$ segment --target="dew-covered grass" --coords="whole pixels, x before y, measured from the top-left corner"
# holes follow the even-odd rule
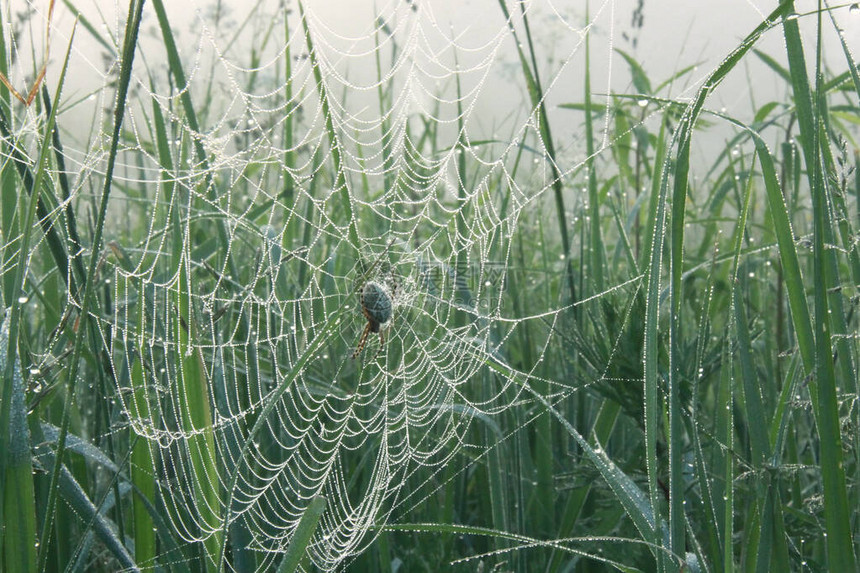
[[[251,7],[234,34],[184,52],[167,2],[132,0],[114,33],[82,11],[73,35],[50,35],[52,65],[41,80],[41,45],[21,46],[22,29],[50,19],[3,10],[0,101],[0,269],[4,317],[0,398],[0,570],[11,571],[826,571],[857,571],[860,441],[859,321],[860,237],[860,72],[840,25],[858,10],[842,4],[800,12],[783,0],[709,70],[684,66],[668,78],[653,77],[632,51],[615,50],[614,73],[629,76],[628,89],[605,94],[593,82],[607,62],[592,52],[599,33],[583,8],[576,94],[553,81],[573,68],[544,52],[536,2],[487,2],[487,17],[499,19],[498,53],[524,101],[506,117],[484,117],[476,105],[484,64],[458,40],[431,57],[409,42],[425,8],[417,1],[383,9],[364,52],[337,45],[312,5]],[[741,112],[714,103],[722,83],[753,68],[771,73],[784,96]],[[63,87],[76,72],[75,46],[86,37],[109,53],[103,82],[86,98]],[[358,294],[370,280],[387,307],[382,325]],[[359,53],[372,62],[369,83],[349,80],[347,60]],[[97,101],[92,134],[71,127],[87,101]],[[32,102],[9,91],[31,65]],[[224,16],[218,4],[202,17],[215,31]],[[777,37],[785,51],[762,50],[763,39]],[[425,90],[421,106],[401,95]],[[360,354],[354,348],[366,327],[367,345]],[[54,9],[77,12],[69,0]]]

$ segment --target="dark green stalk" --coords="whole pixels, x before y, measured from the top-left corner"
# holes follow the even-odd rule
[[[335,174],[334,191],[340,195],[345,217],[348,219],[348,240],[357,249],[361,247],[350,194],[343,165],[340,143],[334,128],[326,86],[323,79],[302,3],[298,3],[303,28],[317,89],[320,97],[320,104],[329,140]]]
[[[563,253],[566,261],[567,279],[571,300],[574,304],[577,299],[566,213],[564,205],[562,176],[559,170],[552,136],[545,106],[545,98],[540,85],[536,60],[527,19],[523,11],[523,19],[532,60],[533,71],[526,59],[521,46],[509,12],[504,0],[498,0],[513,38],[518,54],[522,70],[525,77],[532,106],[538,115],[540,137],[545,148],[551,172],[556,208]],[[524,5],[520,7],[525,10]]]
[[[210,200],[214,203],[217,199],[217,191],[208,162],[208,157],[200,136],[201,131],[193,103],[191,97],[190,90],[162,0],[152,0],[153,7],[156,13],[164,45],[167,52],[168,65],[177,87],[181,91],[180,100],[188,125],[195,153],[200,161],[204,177],[204,184]],[[218,219],[216,226],[219,239],[228,257],[227,264],[231,276],[238,277],[240,275],[228,247],[230,240],[225,221]]]
[[[816,419],[819,435],[820,462],[824,495],[824,510],[828,566],[834,571],[855,571],[856,565],[851,527],[851,508],[848,503],[845,472],[843,461],[837,391],[830,331],[831,327],[827,295],[828,289],[836,284],[834,257],[832,250],[824,250],[832,233],[828,220],[829,210],[821,163],[820,117],[821,103],[821,7],[819,1],[818,20],[818,43],[816,57],[816,93],[810,89],[806,73],[805,59],[796,18],[785,18],[783,25],[785,33],[791,77],[813,202],[814,329],[815,339],[815,376],[818,382],[817,395],[818,409]],[[793,0],[787,3],[793,7]]]
[[[284,121],[284,164],[286,168],[283,173],[284,179],[284,198],[287,205],[294,205],[294,188],[295,184],[292,171],[295,167],[294,132],[294,117],[296,113],[296,109],[293,99],[292,59],[290,45],[289,19],[285,10],[284,17],[285,72],[284,85],[285,111],[286,115]],[[285,242],[288,234],[284,233],[284,242],[282,246],[285,250],[290,246]]]
[[[11,145],[8,152],[11,160],[14,164],[24,188],[26,189],[31,197],[36,194],[36,215],[44,232],[47,245],[57,268],[58,273],[64,281],[68,281],[70,292],[77,298],[77,291],[75,277],[68,274],[69,264],[68,255],[64,247],[64,238],[52,222],[53,218],[49,214],[52,205],[59,203],[46,185],[41,185],[40,193],[36,193],[34,171],[28,164],[29,160],[24,156],[17,144]],[[16,141],[10,131],[10,126],[4,113],[0,107],[0,133],[6,141]],[[49,105],[45,115],[50,115]],[[15,293],[11,295],[17,298],[19,293]]]
[[[85,272],[82,259],[77,254],[83,246],[77,230],[77,219],[70,198],[71,194],[65,162],[65,156],[58,129],[55,125],[52,135],[52,139],[58,171],[58,179],[62,193],[62,198],[66,205],[65,211],[67,232],[72,247],[77,252],[72,258],[72,264],[74,271],[78,281],[84,282]],[[47,114],[51,114],[51,101],[47,87],[42,85],[42,95]],[[78,293],[74,292],[74,280],[69,279],[70,290],[77,299]]]
[[[586,174],[588,185],[588,189],[590,221],[590,263],[591,277],[596,294],[604,291],[604,269],[605,261],[603,245],[601,234],[597,177],[595,166],[595,156],[593,136],[593,123],[591,93],[590,64],[590,27],[585,37],[585,63],[584,93],[586,154]],[[589,4],[586,2],[586,21],[589,21]]]
[[[80,325],[77,331],[68,375],[69,385],[63,411],[63,420],[57,443],[56,459],[52,472],[47,505],[40,539],[38,569],[42,571],[48,553],[47,549],[55,507],[58,483],[63,465],[63,458],[70,420],[73,401],[76,389],[84,338],[91,322],[89,311],[94,299],[96,269],[100,258],[102,237],[118,147],[127,98],[144,0],[130,0],[118,87],[114,115],[114,125],[105,173],[105,180],[94,232],[80,315]],[[45,146],[47,149],[49,140],[46,136]],[[60,101],[57,94],[55,101]]]
[[[41,190],[51,146],[51,135],[56,119],[56,107],[47,117],[37,164],[21,230],[22,235],[15,267],[12,295],[16,298],[9,302],[11,309],[4,369],[0,397],[0,524],[5,524],[6,471],[10,466],[10,456],[14,456],[14,451],[9,451],[14,445],[11,433],[11,410],[15,371],[20,359],[18,345],[21,316],[24,303],[18,301],[16,297],[25,296],[27,260],[30,255],[30,247],[31,233],[40,199]],[[56,93],[58,98],[63,86],[74,34],[74,29],[59,80]]]

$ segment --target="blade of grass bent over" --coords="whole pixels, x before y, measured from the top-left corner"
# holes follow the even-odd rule
[[[496,361],[491,358],[487,365],[491,369],[512,380],[516,381],[539,402],[556,418],[565,430],[579,445],[589,459],[600,472],[603,478],[616,496],[640,534],[646,542],[655,537],[655,517],[646,496],[633,480],[614,464],[599,444],[594,447],[582,437],[564,416],[547,401],[545,397],[531,387],[527,380],[523,380],[523,375],[504,364]],[[657,552],[659,546],[651,545],[652,552]]]
[[[679,369],[682,362],[681,297],[683,266],[685,216],[689,169],[690,146],[694,129],[706,99],[711,92],[739,62],[777,18],[785,14],[789,8],[788,3],[783,2],[733,50],[709,76],[685,111],[678,129],[678,148],[673,175],[674,179],[671,222],[670,297],[671,316],[669,338],[670,350],[669,387],[669,436],[669,544],[670,551],[684,551],[685,522],[683,509],[682,444],[681,404],[679,387],[681,374]],[[646,409],[646,428],[656,432],[656,420],[649,417],[656,415],[657,383],[656,347],[654,342],[646,343],[646,394],[651,397],[645,401],[652,407]],[[652,503],[656,503],[658,493],[655,489],[656,435],[648,440],[649,464],[649,481]],[[649,305],[646,315],[646,341],[656,338],[657,328],[657,310],[649,290]],[[660,255],[654,252],[658,241],[653,241],[652,263],[649,267],[649,289],[655,284],[659,285]],[[662,233],[659,217],[654,227],[654,233]],[[664,169],[662,177],[668,176]],[[662,236],[659,241],[662,246]]]

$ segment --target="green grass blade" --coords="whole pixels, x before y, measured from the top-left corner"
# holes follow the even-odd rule
[[[615,52],[622,56],[628,65],[631,73],[633,85],[637,92],[644,95],[650,95],[654,93],[652,89],[650,81],[642,65],[632,56],[619,48],[615,48]]]
[[[649,249],[650,257],[645,275],[646,293],[644,340],[644,418],[649,499],[655,522],[651,537],[646,540],[659,544],[662,542],[662,520],[658,509],[662,490],[659,486],[657,472],[659,467],[657,453],[658,422],[663,415],[659,400],[659,310],[660,302],[662,257],[666,231],[665,223],[666,187],[666,176],[661,176],[662,185],[652,204],[656,211],[649,217],[653,225]],[[662,559],[660,555],[655,555],[658,561]]]
[[[734,315],[745,408],[748,423],[753,424],[767,420],[764,410],[759,385],[759,381],[752,358],[753,354],[743,294],[745,283],[740,272],[741,266],[740,255],[750,207],[753,185],[751,176],[747,183],[744,201],[735,231],[734,248],[732,305],[734,310]],[[770,446],[765,432],[755,431],[750,433],[752,452],[752,463],[756,466],[760,466],[770,459]]]
[[[723,356],[726,360],[727,367],[722,370],[719,392],[720,392],[718,406],[725,414],[720,421],[718,430],[720,432],[727,449],[723,457],[724,461],[723,508],[723,557],[724,573],[730,573],[734,571],[734,546],[735,494],[733,485],[735,477],[733,454],[735,441],[734,426],[734,380],[732,374],[731,354],[728,349],[729,345],[727,342],[724,346]],[[719,509],[719,500],[716,505]]]
[[[93,25],[75,6],[70,0],[63,0],[65,5],[80,23],[103,48],[107,51],[110,56],[114,57],[117,55],[114,46],[100,34],[96,26]]]
[[[614,401],[605,398],[597,414],[589,441],[595,448],[605,448],[619,415],[621,408],[620,404]],[[560,524],[557,537],[561,538],[568,537],[580,515],[592,489],[590,486],[576,489],[570,495],[559,520]],[[562,556],[561,552],[554,551],[546,571],[558,571],[562,564],[561,560]]]
[[[214,202],[218,200],[216,187],[213,180],[207,154],[200,137],[200,129],[196,111],[192,101],[190,91],[171,27],[162,0],[152,0],[165,48],[167,52],[168,65],[177,87],[181,90],[180,100],[191,134],[194,150],[201,164],[201,168],[204,174],[204,185],[207,191],[209,199]],[[226,222],[220,218],[216,218],[216,226],[221,244],[227,260],[227,266],[232,276],[240,276],[234,260],[230,254],[229,246],[230,242]]]
[[[846,61],[855,91],[858,99],[858,103],[860,103],[860,72],[858,72],[858,67],[850,51],[846,41],[844,32],[837,21],[832,10],[828,10],[828,14],[834,27],[838,31],[838,36]],[[825,2],[825,4],[829,6],[829,2]]]
[[[779,254],[789,299],[789,305],[799,350],[807,371],[812,371],[814,364],[814,340],[811,317],[804,289],[804,283],[787,208],[777,176],[772,156],[765,143],[760,137],[754,134],[753,139],[761,168],[768,202],[779,249]],[[817,410],[817,400],[813,396],[814,404]]]
[[[134,554],[137,562],[145,564],[155,562],[156,552],[156,531],[151,517],[145,507],[144,502],[139,496],[135,496],[132,505],[133,516]],[[133,441],[130,463],[130,478],[134,486],[148,499],[155,499],[156,491],[156,483],[154,474],[155,462],[151,452],[149,443],[144,439],[137,439]],[[135,408],[134,415],[142,419],[150,419],[150,412],[146,396],[143,366],[139,354],[134,359],[130,375],[135,394],[132,403]]]
[[[210,399],[209,381],[199,348],[191,306],[191,286],[187,261],[182,254],[175,301],[177,313],[173,326],[176,339],[175,361],[180,365],[176,391],[180,414],[179,422],[188,441],[187,449],[190,456],[190,480],[196,502],[194,512],[205,529],[200,533],[205,536],[204,544],[208,557],[207,570],[217,571],[221,542],[219,529],[220,523],[220,481],[211,477],[219,475]]]
[[[683,508],[682,450],[683,446],[680,393],[682,353],[683,351],[682,281],[684,253],[684,234],[690,158],[690,146],[696,122],[707,97],[716,86],[737,64],[769,25],[767,21],[757,27],[721,64],[707,79],[694,100],[685,111],[679,128],[678,151],[675,159],[670,238],[671,244],[670,273],[671,277],[670,300],[670,341],[669,398],[668,410],[669,424],[667,439],[669,443],[669,549],[676,552],[682,552],[685,545],[685,522]],[[657,396],[655,363],[646,374],[650,409],[652,413],[656,405]],[[649,334],[657,335],[656,304],[649,293]],[[655,477],[649,465],[650,484],[652,488],[652,503],[656,502]],[[649,276],[653,277],[660,272],[659,258],[649,268]],[[656,462],[653,437],[649,442],[649,463]],[[651,348],[646,357],[646,365],[656,361],[655,349]],[[656,432],[656,419],[650,418],[650,431]],[[650,278],[648,286],[660,287]],[[661,238],[655,244],[662,244]]]
[[[151,526],[155,528],[159,541],[159,557],[161,564],[167,566],[171,563],[184,563],[188,558],[173,535],[173,529],[155,503],[157,496],[146,495],[144,491],[137,488],[133,477],[126,476],[107,454],[95,446],[76,435],[69,433],[67,439],[67,449],[78,454],[88,461],[110,472],[117,477],[122,485],[130,484],[135,495],[135,501],[140,502],[142,509],[149,515]],[[42,446],[56,444],[60,431],[58,427],[43,422],[33,430],[33,440]],[[135,561],[142,566],[150,565],[136,556]],[[40,457],[44,452],[37,448],[36,453]],[[154,466],[150,466],[150,476],[154,480],[152,473]],[[133,439],[132,449],[137,445]]]
[[[839,212],[848,215],[841,196],[837,193],[830,193],[824,173],[832,175],[835,171],[833,157],[827,142],[827,132],[825,128],[827,120],[823,87],[819,86],[814,92],[811,88],[805,70],[805,57],[796,17],[785,21],[784,26],[789,62],[792,89],[794,93],[804,155],[807,165],[807,175],[811,189],[827,193]],[[849,254],[852,275],[856,280],[860,274],[860,258],[847,221],[839,222],[840,231]],[[843,312],[837,312],[837,307],[841,308],[841,299],[832,295],[829,299],[839,332],[847,332]],[[838,273],[838,268],[833,254],[828,251],[825,264],[829,265],[829,271],[835,280]],[[832,243],[834,234],[832,225],[828,224],[823,229],[825,242]],[[849,348],[839,340],[840,361],[847,360],[849,355]],[[845,374],[853,376],[853,366],[846,364]],[[852,77],[858,75],[852,64]],[[816,176],[822,177],[820,183],[816,180]],[[819,29],[821,28],[819,11]]]
[[[287,549],[285,555],[278,568],[278,573],[292,573],[297,570],[301,559],[305,554],[309,543],[318,526],[327,504],[326,498],[321,496],[315,496],[305,510]]]
[[[768,67],[786,81],[790,82],[790,72],[786,69],[773,57],[759,50],[753,50],[756,56],[760,58]]]
[[[604,272],[605,260],[603,242],[601,234],[597,172],[595,166],[595,156],[593,134],[593,116],[591,108],[590,40],[591,36],[589,28],[585,36],[585,56],[586,60],[584,82],[585,129],[586,147],[586,174],[588,185],[590,224],[589,248],[590,254],[590,270],[589,277],[593,283],[595,293],[600,293],[604,291]],[[589,11],[586,7],[586,20],[589,20]]]
[[[1,546],[6,571],[15,571],[26,572],[36,571],[37,552],[34,543],[37,529],[33,477],[33,469],[30,452],[30,440],[24,391],[24,383],[19,360],[13,366],[12,394],[7,398],[10,403],[8,423],[4,420],[5,429],[9,434],[8,448],[5,454],[6,459],[4,488],[0,493],[4,498],[4,533]],[[8,357],[10,313],[6,310],[0,331],[0,369],[5,372]]]
[[[77,220],[71,200],[71,191],[65,161],[65,156],[59,130],[55,124],[52,136],[52,141],[58,173],[58,180],[62,193],[62,201],[66,203],[65,210],[65,228],[67,232],[71,250],[78,252],[82,249],[82,242],[77,230]],[[72,256],[72,267],[76,273],[68,279],[70,291],[74,297],[79,296],[75,287],[76,279],[79,284],[83,284],[85,273],[82,259],[78,256]],[[52,246],[51,249],[60,270],[69,266],[66,262],[68,258],[65,249]],[[42,85],[42,97],[48,114],[50,114],[51,100],[47,87]],[[52,225],[48,235],[57,234],[56,227]],[[66,273],[62,273],[62,278],[66,281]],[[23,163],[19,163],[22,167],[26,167]],[[58,256],[62,256],[62,260],[58,260]]]
[[[752,176],[747,183],[743,205],[735,232],[734,243],[734,250],[732,302],[744,398],[743,402],[747,422],[751,427],[768,419],[763,406],[759,380],[753,361],[753,355],[751,339],[743,294],[746,281],[741,272],[740,253],[750,207],[753,185]],[[768,572],[771,567],[771,555],[788,556],[784,532],[777,534],[777,523],[782,524],[782,510],[778,493],[771,483],[757,483],[757,500],[763,516],[761,532],[756,547],[756,571]],[[765,432],[752,430],[750,434],[753,467],[763,468],[770,461],[771,451],[768,436]],[[781,558],[777,561],[783,565],[776,570],[787,570],[787,561]]]
[[[721,515],[718,517],[715,500],[715,491],[717,484],[713,483],[712,475],[716,473],[717,469],[709,466],[704,450],[700,422],[703,401],[699,398],[703,380],[705,357],[712,326],[711,314],[714,306],[714,291],[716,254],[716,248],[711,256],[711,263],[701,309],[697,339],[695,376],[692,389],[693,403],[690,417],[685,419],[687,431],[691,438],[695,468],[696,480],[699,485],[699,493],[704,515],[702,526],[704,530],[702,536],[708,540],[707,555],[702,551],[700,556],[701,562],[711,563],[714,570],[719,571],[722,567],[723,556],[720,550],[723,545],[721,534]]]
[[[36,216],[40,223],[48,247],[57,268],[57,273],[65,282],[68,278],[69,263],[67,254],[63,246],[65,240],[58,229],[58,225],[52,223],[53,217],[48,214],[58,203],[49,186],[44,184],[40,184],[41,191],[36,195]],[[30,198],[34,196],[36,178],[27,158],[22,153],[17,144],[12,146],[9,152],[10,157],[16,168],[19,177]],[[0,109],[0,135],[9,142],[16,139],[11,135],[5,114]],[[16,202],[7,199],[3,208],[13,210]],[[9,286],[9,296],[11,300],[16,300],[18,295],[12,292],[14,288]],[[69,284],[76,295],[74,276]],[[14,272],[5,273],[10,279],[14,279]],[[15,231],[14,225],[8,224],[7,228]],[[51,116],[50,106],[47,106],[47,115]],[[13,199],[17,194],[18,186],[12,195]],[[12,174],[4,169],[3,174]],[[40,181],[44,182],[44,176]],[[9,261],[9,265],[15,264]]]
[[[753,30],[744,40],[708,77],[692,102],[685,111],[678,129],[677,153],[674,165],[670,241],[671,248],[670,271],[670,333],[669,402],[668,406],[669,426],[667,439],[669,443],[669,550],[681,552],[685,546],[685,520],[683,511],[682,442],[681,406],[679,391],[681,373],[679,369],[683,359],[682,304],[682,284],[684,249],[684,234],[690,158],[690,147],[695,126],[708,95],[742,59],[771,24],[788,9],[784,2],[768,18]],[[657,504],[656,471],[657,392],[656,344],[647,340],[657,338],[657,301],[650,289],[655,288],[659,291],[660,256],[654,252],[663,243],[661,217],[658,216],[652,232],[661,234],[652,239],[652,262],[649,266],[649,302],[646,320],[646,426],[647,446],[652,505]]]
[[[85,491],[64,464],[60,468],[59,489],[63,498],[81,519],[85,523],[91,523],[96,534],[100,540],[124,569],[130,571],[137,572],[141,570],[126,548],[116,532],[116,524],[112,523],[100,513]],[[56,457],[53,453],[45,452],[42,456],[46,464],[56,464]]]
[[[825,251],[825,245],[832,233],[821,162],[818,115],[813,108],[813,103],[821,94],[814,95],[809,85],[797,18],[786,18],[783,23],[794,95],[813,200],[813,230],[814,294],[815,376],[817,380],[818,414],[816,418],[819,436],[820,459],[824,496],[824,510],[828,566],[835,571],[854,571],[856,567],[851,521],[851,508],[848,502],[845,471],[843,460],[840,423],[830,330],[828,289],[836,284],[834,255],[831,250]],[[819,10],[819,35],[821,15]]]

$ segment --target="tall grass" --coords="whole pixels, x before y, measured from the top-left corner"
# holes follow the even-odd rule
[[[534,40],[526,4],[500,0],[491,13],[509,34],[531,124],[504,156],[503,173],[487,167],[496,142],[469,139],[459,74],[455,79],[456,135],[449,142],[431,113],[405,123],[406,144],[396,144],[395,83],[377,86],[380,138],[366,149],[333,120],[340,106],[324,72],[317,35],[302,6],[283,23],[284,63],[275,74],[287,119],[276,123],[284,153],[272,164],[251,158],[234,180],[223,176],[202,135],[219,102],[215,77],[190,79],[162,0],[151,2],[163,52],[144,56],[165,59],[176,99],[136,101],[143,2],[132,0],[121,48],[87,22],[83,28],[119,58],[103,169],[84,188],[98,189],[97,200],[71,192],[64,165],[64,85],[69,60],[28,112],[0,88],[2,297],[7,314],[0,342],[0,508],[2,569],[9,571],[124,570],[205,571],[312,570],[318,539],[334,534],[331,516],[349,501],[296,489],[283,495],[306,508],[276,552],[259,540],[276,537],[281,508],[267,508],[269,522],[252,521],[241,509],[268,471],[256,453],[276,451],[302,431],[273,423],[285,399],[303,392],[354,397],[365,370],[319,359],[347,351],[356,306],[338,283],[390,266],[391,245],[434,243],[448,277],[399,321],[431,321],[453,344],[486,326],[492,348],[459,394],[465,402],[432,404],[434,409],[472,420],[458,440],[450,439],[445,466],[419,465],[403,475],[403,492],[363,534],[370,544],[344,565],[366,571],[503,570],[532,571],[857,571],[860,444],[858,325],[860,182],[857,174],[860,73],[844,38],[840,71],[825,68],[822,37],[838,24],[841,6],[798,15],[792,0],[784,0],[711,71],[688,102],[666,96],[691,67],[658,84],[631,54],[618,51],[632,78],[632,93],[594,95],[589,30],[584,41],[583,99],[550,107],[547,58]],[[770,68],[791,96],[755,109],[751,123],[711,109],[720,82],[752,63]],[[370,496],[385,427],[339,459],[347,482]],[[407,201],[379,206],[374,200],[420,192],[450,151],[457,188],[419,215]],[[484,288],[464,271],[474,259],[506,261],[498,306],[504,320],[474,310]],[[129,182],[114,171],[121,148],[155,166],[135,203]],[[554,134],[562,121],[583,125],[585,160],[568,166]],[[521,164],[532,156],[547,167],[539,198],[519,213],[517,183],[535,184]],[[473,224],[485,206],[504,221],[516,221],[509,238],[483,237]],[[709,165],[696,165],[690,150],[719,131],[731,136]],[[443,232],[413,226],[404,240],[392,213],[447,229],[456,240],[434,242]],[[382,175],[349,171],[350,140],[356,157],[377,153]],[[112,227],[108,213],[115,203],[133,211],[138,223],[125,230]],[[390,29],[380,25],[376,37],[376,78],[387,78],[381,47]],[[309,81],[297,81],[295,46],[308,50]],[[272,21],[248,56],[252,64],[279,30]],[[763,35],[782,35],[785,54],[758,51]],[[309,127],[300,116],[301,105],[318,105],[325,123]],[[200,309],[201,284],[223,294],[215,308]],[[9,73],[7,26],[1,27],[0,72]],[[506,407],[483,413],[470,405],[492,402],[501,386]],[[298,329],[288,336],[272,331],[277,311]],[[389,408],[384,387],[368,401],[355,409]],[[102,289],[113,267],[136,279]],[[803,43],[800,24],[815,32],[816,46]],[[185,173],[203,174],[190,189],[179,183]],[[397,373],[397,350],[379,360]],[[608,126],[607,147],[597,146],[599,125]],[[122,128],[130,113],[138,120],[136,135]],[[295,146],[313,131],[320,146]],[[329,413],[309,410],[298,426]],[[291,302],[240,306],[239,300]],[[277,190],[260,200],[257,186]],[[121,323],[127,339],[108,328]],[[409,439],[433,440],[432,431]]]

